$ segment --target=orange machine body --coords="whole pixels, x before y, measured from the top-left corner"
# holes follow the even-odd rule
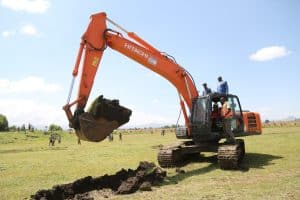
[[[85,32],[82,37],[73,73],[74,79],[78,74],[79,68],[82,67],[82,71],[78,95],[76,100],[70,103],[70,95],[67,103],[64,107],[64,109],[71,124],[72,123],[73,115],[71,111],[71,106],[76,105],[76,109],[84,109],[88,100],[101,59],[106,48],[109,47],[117,51],[131,59],[137,62],[165,78],[176,88],[179,96],[180,104],[184,117],[188,135],[191,136],[191,125],[189,117],[193,108],[193,101],[199,97],[198,91],[191,75],[182,67],[167,55],[161,52],[132,32],[128,32],[121,28],[126,33],[128,38],[123,37],[121,33],[107,28],[107,20],[117,26],[119,26],[106,17],[104,12],[93,14],[90,18],[90,22]],[[261,133],[261,121],[258,113],[250,112],[243,112],[244,128],[244,132],[248,135]]]
[[[244,130],[244,132],[248,135],[252,135],[261,134],[262,132],[262,126],[260,117],[259,113],[253,112],[243,112]]]

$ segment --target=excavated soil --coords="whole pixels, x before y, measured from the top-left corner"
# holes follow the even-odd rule
[[[103,140],[116,129],[122,125],[128,122],[132,113],[131,110],[119,104],[119,100],[113,99],[115,100],[106,99],[101,95],[95,99],[89,108],[87,112],[85,112],[82,110],[75,111],[74,116],[74,127],[76,127],[76,134],[79,139],[89,141],[95,142],[99,142]]]
[[[104,118],[107,120],[112,121],[114,120],[118,122],[119,126],[128,122],[132,113],[133,112],[129,109],[119,104],[119,100],[116,99],[112,100],[104,98],[102,94],[100,96],[96,98],[88,109],[88,113],[92,114],[95,119],[100,118]]]
[[[155,164],[145,161],[140,163],[136,170],[128,169],[129,170],[122,169],[113,175],[106,175],[94,178],[90,176],[77,180],[71,183],[53,186],[53,188],[48,190],[40,190],[36,192],[36,194],[32,195],[30,199],[37,200],[62,200],[66,199],[73,200],[91,200],[98,197],[107,198],[113,195],[126,194],[134,193],[139,190],[146,191],[151,191],[151,186],[157,185],[163,181],[166,176],[166,172],[160,168],[155,166]]]

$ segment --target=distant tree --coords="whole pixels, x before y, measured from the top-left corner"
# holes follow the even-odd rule
[[[22,131],[26,131],[26,129],[25,124],[23,124],[20,129]]]
[[[17,131],[18,127],[17,129],[17,126],[14,125],[9,127],[9,131],[13,132]]]
[[[270,122],[267,118],[265,121],[266,124],[270,123]]]
[[[166,125],[161,128],[163,128],[167,129],[172,128],[176,128],[177,127],[176,124],[171,124],[173,125]]]
[[[62,128],[58,125],[54,124],[50,124],[49,127],[49,131],[62,131]]]
[[[28,123],[28,131],[34,132],[34,128],[32,124]]]
[[[0,131],[8,131],[9,130],[8,121],[5,115],[1,114],[0,115]]]
[[[26,133],[26,128],[25,124],[23,124],[20,129],[22,132],[23,130],[26,135],[27,131]]]

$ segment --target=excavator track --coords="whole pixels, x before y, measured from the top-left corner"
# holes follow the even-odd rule
[[[218,147],[218,161],[221,169],[229,170],[230,169],[238,169],[241,162],[245,154],[245,152],[244,141],[240,139],[235,141],[237,142],[234,144],[224,144]]]
[[[158,162],[160,166],[165,168],[172,167],[176,166],[183,158],[181,151],[181,145],[183,144],[178,144],[180,145],[165,147],[159,150],[157,158]]]
[[[244,157],[245,153],[245,147],[243,139],[237,139],[234,144],[230,143],[216,144],[215,146],[212,144],[207,144],[205,145],[195,144],[191,141],[183,142],[177,145],[169,146],[161,148],[158,153],[157,159],[160,166],[164,168],[175,167],[183,163],[187,159],[189,155],[194,155],[204,151],[214,152],[218,152],[217,158],[221,169],[229,170],[232,169],[238,169],[240,164]]]

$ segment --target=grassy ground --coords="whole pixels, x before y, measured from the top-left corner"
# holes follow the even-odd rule
[[[90,143],[82,141],[81,145],[77,145],[77,140],[74,136],[67,133],[62,133],[62,144],[57,144],[53,147],[48,146],[48,137],[40,133],[0,133],[0,199],[24,199],[40,189],[47,189],[56,184],[68,183],[80,178],[90,175],[94,177],[106,174],[113,174],[122,168],[136,168],[139,162],[144,160],[156,162],[157,145],[173,143],[177,141],[173,133],[167,132],[165,136],[161,136],[158,131],[152,134],[148,133],[123,135],[123,142],[119,141],[116,136],[113,142]],[[279,127],[275,128],[265,128],[262,136],[245,137],[247,153],[241,170],[235,171],[224,171],[219,169],[214,155],[207,153],[183,167],[185,174],[176,174],[174,169],[168,169],[168,178],[164,184],[154,188],[152,192],[140,192],[130,195],[112,197],[116,199],[273,199],[300,199],[300,158],[298,154],[300,150],[300,127]]]

